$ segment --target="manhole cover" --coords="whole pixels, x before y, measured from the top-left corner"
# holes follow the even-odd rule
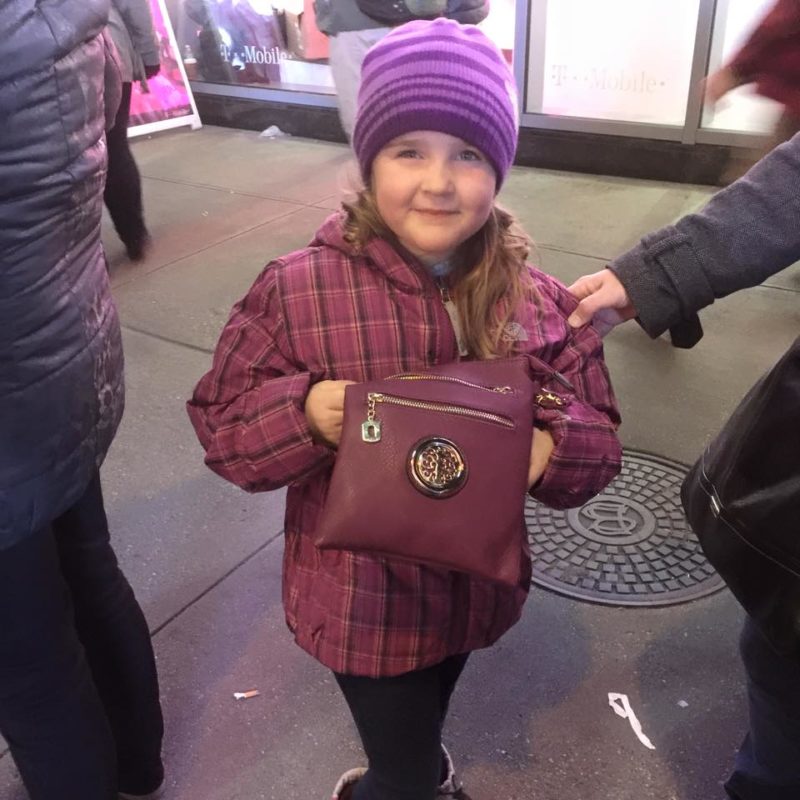
[[[655,606],[687,602],[718,591],[725,585],[706,559],[694,534],[686,522],[680,502],[680,485],[688,469],[684,465],[659,457],[633,451],[625,451],[621,473],[603,493],[579,509],[560,511],[547,508],[528,498],[525,512],[533,563],[533,583],[568,596],[608,605]]]

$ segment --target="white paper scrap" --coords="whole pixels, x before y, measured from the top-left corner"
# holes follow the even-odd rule
[[[627,695],[616,693],[608,693],[609,704],[617,715],[628,720],[635,734],[641,743],[646,747],[654,750],[655,748],[649,739],[643,732],[642,727],[631,706]]]

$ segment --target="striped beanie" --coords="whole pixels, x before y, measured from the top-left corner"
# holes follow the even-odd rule
[[[518,113],[515,81],[507,63],[497,47],[476,27],[462,25],[453,20],[438,18],[431,21],[412,21],[393,30],[368,51],[362,67],[353,145],[364,180],[368,181],[374,158],[385,145],[398,136],[417,130],[431,130],[459,137],[480,150],[494,167],[499,189],[514,158],[517,143]]]

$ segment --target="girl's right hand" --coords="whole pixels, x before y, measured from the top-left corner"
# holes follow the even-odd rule
[[[341,437],[343,418],[345,391],[345,387],[354,382],[346,381],[323,380],[313,385],[306,398],[304,410],[312,434],[317,441],[332,447],[337,447]]]
[[[531,452],[530,457],[528,479],[528,489],[530,490],[539,480],[542,476],[546,468],[555,445],[552,435],[546,430],[534,427],[532,435]]]

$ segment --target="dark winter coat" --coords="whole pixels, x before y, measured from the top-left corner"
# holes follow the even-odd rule
[[[160,61],[159,43],[155,31],[149,0],[111,0],[109,15],[109,29],[119,57],[123,82],[146,81],[145,66],[157,66]]]
[[[109,0],[17,0],[0,4],[0,551],[45,525],[77,500],[107,452],[123,411],[122,354],[119,324],[110,291],[99,233],[106,163],[104,97],[105,39],[100,35],[108,16]]]
[[[743,177],[718,194],[700,211],[645,237],[639,244],[611,264],[638,312],[637,320],[652,337],[670,329],[675,340],[675,331],[688,326],[701,335],[697,311],[734,291],[756,285],[800,259],[800,134],[774,150]],[[786,479],[786,462],[771,460],[754,479],[727,484],[737,494],[754,484],[760,487],[754,495],[735,497],[740,511],[746,499],[750,504],[745,518],[749,524],[739,539],[721,525],[707,536],[723,532],[730,537],[730,547],[721,565],[719,547],[709,538],[714,550],[706,552],[751,616],[770,634],[786,627],[785,621],[791,612],[800,620],[800,581],[797,575],[797,537],[790,522],[783,527],[794,534],[783,539],[774,527],[763,531],[763,541],[754,522],[760,512],[774,520],[792,504],[777,509],[771,494],[775,474],[779,474],[784,494],[792,483]],[[780,404],[781,392],[777,391],[769,398],[779,404],[761,414],[779,420],[789,416]],[[741,474],[747,467],[747,449],[741,464],[727,460],[726,470]],[[696,499],[686,506],[690,519],[703,519]],[[794,483],[800,470],[800,454],[794,451]],[[759,455],[781,453],[780,448],[764,447]],[[794,436],[800,415],[797,409],[794,429],[787,429],[787,437]],[[691,483],[683,499],[698,496]],[[731,441],[730,422],[722,441]],[[783,396],[792,395],[788,383]],[[733,438],[738,444],[750,442]]]
[[[390,0],[314,0],[316,23],[320,31],[330,36],[345,32],[395,26],[412,20],[444,16],[464,24],[477,24],[487,17],[490,7],[490,0],[405,0],[397,3]]]
[[[638,313],[637,320],[652,338],[685,325],[696,325],[698,310],[737,290],[757,285],[800,259],[800,139],[799,135],[766,156],[742,178],[714,196],[704,209],[644,237],[639,244],[612,262],[611,267],[623,283]]]

